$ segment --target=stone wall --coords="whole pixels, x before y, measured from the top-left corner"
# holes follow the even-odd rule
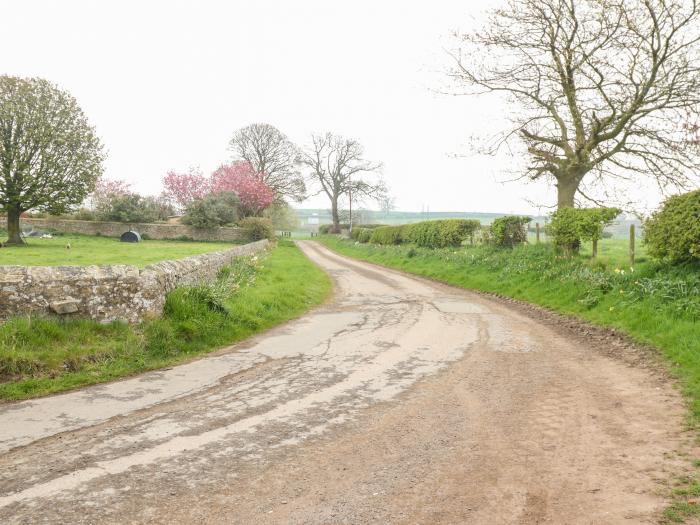
[[[53,218],[22,218],[21,222],[23,229],[30,225],[39,230],[47,230],[51,229],[70,234],[101,235],[109,237],[120,237],[122,233],[131,229],[151,239],[161,240],[176,239],[185,237],[197,241],[216,241],[229,242],[246,240],[247,234],[246,229],[231,227],[224,227],[213,229],[200,229],[178,224],[150,223],[128,223],[72,220]]]
[[[214,279],[220,269],[237,257],[251,255],[267,248],[270,241],[262,240],[221,251],[194,256],[179,260],[162,261],[140,269],[129,265],[29,267],[23,266],[0,266],[0,317],[5,318],[18,315],[35,315],[58,314],[65,316],[89,318],[103,322],[118,320],[137,322],[142,319],[159,316],[163,310],[166,294],[176,287]]]

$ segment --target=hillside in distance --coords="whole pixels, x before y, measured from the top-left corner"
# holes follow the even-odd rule
[[[388,212],[375,210],[360,209],[353,211],[353,224],[357,225],[366,224],[381,224],[394,225],[411,223],[429,220],[452,219],[477,219],[484,225],[490,224],[495,218],[510,214],[499,212],[429,212],[425,211],[417,212],[392,210]],[[315,229],[319,225],[332,223],[330,209],[316,208],[299,208],[295,210],[302,230]],[[637,236],[641,235],[641,224],[639,220],[626,219],[622,215],[616,222],[605,230],[614,238],[627,238],[629,234],[629,228],[631,224],[635,224],[637,231]],[[530,215],[532,219],[531,228],[538,222],[543,228],[548,220],[546,216]],[[341,215],[341,221],[347,221],[347,210],[342,210]]]

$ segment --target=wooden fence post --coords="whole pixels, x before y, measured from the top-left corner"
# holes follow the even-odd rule
[[[633,267],[635,263],[635,225],[631,223],[630,228],[629,250],[630,264]]]
[[[538,221],[536,224],[536,243],[539,244],[540,242],[540,224]]]

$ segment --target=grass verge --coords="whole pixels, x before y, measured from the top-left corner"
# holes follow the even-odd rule
[[[341,254],[434,279],[460,287],[499,294],[539,305],[561,313],[573,315],[595,324],[619,329],[637,342],[658,348],[666,358],[672,373],[677,377],[687,399],[689,408],[688,425],[697,431],[700,427],[700,267],[666,267],[642,258],[633,269],[624,264],[626,255],[622,242],[611,243],[607,258],[591,260],[584,256],[567,258],[558,255],[550,245],[528,245],[509,250],[480,246],[472,246],[455,249],[423,249],[411,246],[381,246],[357,243],[331,236],[324,236],[319,240],[329,248]],[[675,480],[671,492],[671,505],[666,509],[662,521],[669,523],[682,522],[689,517],[700,515],[700,477],[696,474]]]
[[[0,326],[0,399],[17,400],[43,395],[110,380],[179,363],[241,340],[251,335],[300,315],[327,298],[331,290],[331,283],[327,275],[310,261],[291,243],[282,241],[268,253],[255,257],[239,259],[221,272],[216,282],[205,285],[176,289],[167,297],[164,314],[161,318],[134,325],[115,323],[104,325],[90,321],[19,317]]]

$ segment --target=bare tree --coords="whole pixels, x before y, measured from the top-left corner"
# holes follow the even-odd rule
[[[381,163],[373,163],[363,158],[364,153],[363,148],[358,141],[329,133],[322,135],[312,135],[310,145],[302,151],[300,158],[302,164],[309,169],[309,178],[320,188],[319,192],[326,193],[331,203],[331,212],[334,232],[338,232],[340,223],[338,206],[340,199],[346,196],[357,201],[363,198],[380,199],[385,192],[385,184],[380,180],[373,182],[367,180],[367,176],[376,175],[381,167]]]
[[[379,201],[380,210],[384,213],[385,216],[388,216],[396,207],[395,203],[396,201],[395,197],[391,196],[390,194],[386,193]]]
[[[558,207],[573,207],[577,194],[588,199],[587,188],[599,190],[616,178],[635,180],[642,175],[652,176],[661,187],[686,188],[699,165],[698,150],[688,140],[688,124],[697,120],[700,99],[698,0],[508,0],[506,6],[491,12],[487,26],[483,31],[456,35],[458,46],[450,52],[456,64],[449,74],[462,86],[459,94],[504,94],[516,110],[511,116],[512,125],[486,147],[493,154],[502,147],[523,146],[530,161],[524,176],[533,179],[550,176],[557,183]]]
[[[288,198],[297,201],[303,200],[307,194],[303,177],[297,168],[298,149],[285,135],[272,125],[263,123],[254,123],[235,132],[229,144],[230,148],[237,159],[249,162],[258,174],[260,173],[265,183],[272,188],[278,201]]]

